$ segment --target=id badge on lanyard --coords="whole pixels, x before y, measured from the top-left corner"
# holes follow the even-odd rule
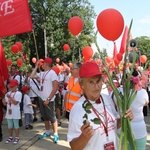
[[[40,88],[40,91],[43,91],[43,84]]]
[[[12,109],[8,109],[8,114],[11,115],[12,113]]]
[[[115,150],[114,143],[114,141],[113,140],[109,140],[107,136],[107,141],[105,142],[103,146],[104,146],[104,150]]]

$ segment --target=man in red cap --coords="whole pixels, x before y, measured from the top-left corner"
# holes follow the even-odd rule
[[[77,150],[77,149],[92,150],[94,147],[94,150],[107,150],[111,148],[112,149],[117,149],[118,143],[117,138],[117,121],[119,117],[109,96],[104,94],[100,94],[102,86],[102,74],[97,64],[93,62],[85,62],[80,69],[79,72],[80,79],[79,80],[80,85],[83,91],[83,95],[74,105],[70,113],[69,126],[68,130],[68,134],[67,136],[70,143],[71,148]],[[130,117],[131,120],[133,117],[132,113],[128,109],[126,117]]]
[[[39,140],[40,139],[47,137],[50,137],[50,126],[49,122],[50,120],[53,127],[54,133],[54,142],[57,143],[59,139],[57,128],[57,121],[55,113],[54,104],[55,95],[58,89],[58,78],[56,72],[51,69],[52,67],[52,59],[50,58],[45,58],[43,62],[43,66],[44,71],[39,73],[36,73],[38,67],[39,61],[36,63],[36,67],[35,68],[32,72],[30,76],[31,78],[35,78],[39,80],[40,80],[40,97],[43,99],[39,101],[39,102],[41,114],[43,118],[45,126],[45,130],[46,130],[43,134],[39,136]]]

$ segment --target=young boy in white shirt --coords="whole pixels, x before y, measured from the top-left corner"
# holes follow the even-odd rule
[[[29,124],[31,123],[33,119],[32,120],[33,111],[33,107],[38,107],[34,104],[32,104],[30,97],[28,95],[30,91],[30,88],[27,86],[23,86],[22,89],[22,93],[24,94],[23,101],[23,110],[24,114],[25,126],[26,126],[25,129],[33,129],[33,126]]]

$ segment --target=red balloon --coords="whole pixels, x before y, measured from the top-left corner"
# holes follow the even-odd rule
[[[82,54],[84,57],[85,58],[90,59],[93,55],[93,49],[89,46],[87,46],[82,49]]]
[[[68,44],[64,44],[63,47],[64,51],[68,51],[70,48]]]
[[[100,63],[100,59],[96,59],[95,61],[98,66]]]
[[[19,47],[15,44],[11,46],[11,51],[15,54],[19,52]]]
[[[11,66],[12,64],[12,60],[8,59],[5,61],[7,62],[7,66]]]
[[[60,61],[60,59],[58,58],[56,58],[56,62],[59,63]]]
[[[112,58],[108,56],[105,58],[105,59],[107,63],[110,63],[112,60]]]
[[[114,59],[114,62],[117,67],[120,63],[121,62],[117,59]]]
[[[140,58],[140,62],[144,64],[147,60],[147,57],[145,55],[141,55]]]
[[[84,24],[81,18],[77,16],[75,16],[71,18],[68,23],[68,28],[72,35],[76,36],[82,31]]]
[[[123,17],[119,11],[115,9],[109,8],[111,9],[106,9],[101,12],[98,16],[97,21],[97,27],[100,34],[106,39],[112,41],[114,41],[119,38],[122,33],[124,26],[124,21]]]
[[[19,47],[19,51],[22,50],[22,43],[20,42],[16,42],[15,45],[17,45]]]
[[[40,59],[40,66],[42,66],[44,61],[43,59]]]
[[[22,66],[22,59],[18,59],[17,62],[17,66],[20,67]]]
[[[56,66],[51,69],[54,70],[57,75],[60,73],[60,69]]]
[[[33,64],[34,63],[36,63],[36,58],[34,56],[32,59]]]
[[[123,57],[122,54],[123,53],[118,53],[117,56],[117,60],[120,61],[121,61]]]
[[[72,67],[73,64],[70,62],[69,63],[69,67]]]

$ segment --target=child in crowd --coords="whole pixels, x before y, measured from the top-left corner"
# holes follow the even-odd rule
[[[13,128],[15,131],[16,137],[14,138],[14,142],[12,143],[17,144],[19,141],[19,119],[21,118],[20,109],[20,104],[22,96],[22,93],[17,90],[18,86],[18,81],[16,80],[11,80],[9,84],[8,85],[10,89],[10,91],[5,94],[5,98],[3,99],[3,103],[6,107],[7,104],[6,118],[8,123],[8,132],[9,136],[5,143],[7,144],[11,142],[13,139]]]
[[[23,110],[24,114],[25,126],[26,126],[25,129],[33,129],[33,126],[29,124],[31,123],[33,119],[32,120],[33,111],[33,107],[37,108],[36,107],[36,105],[34,104],[32,104],[30,97],[28,95],[30,91],[30,88],[27,86],[23,86],[22,88],[22,92],[24,97],[23,98]]]

